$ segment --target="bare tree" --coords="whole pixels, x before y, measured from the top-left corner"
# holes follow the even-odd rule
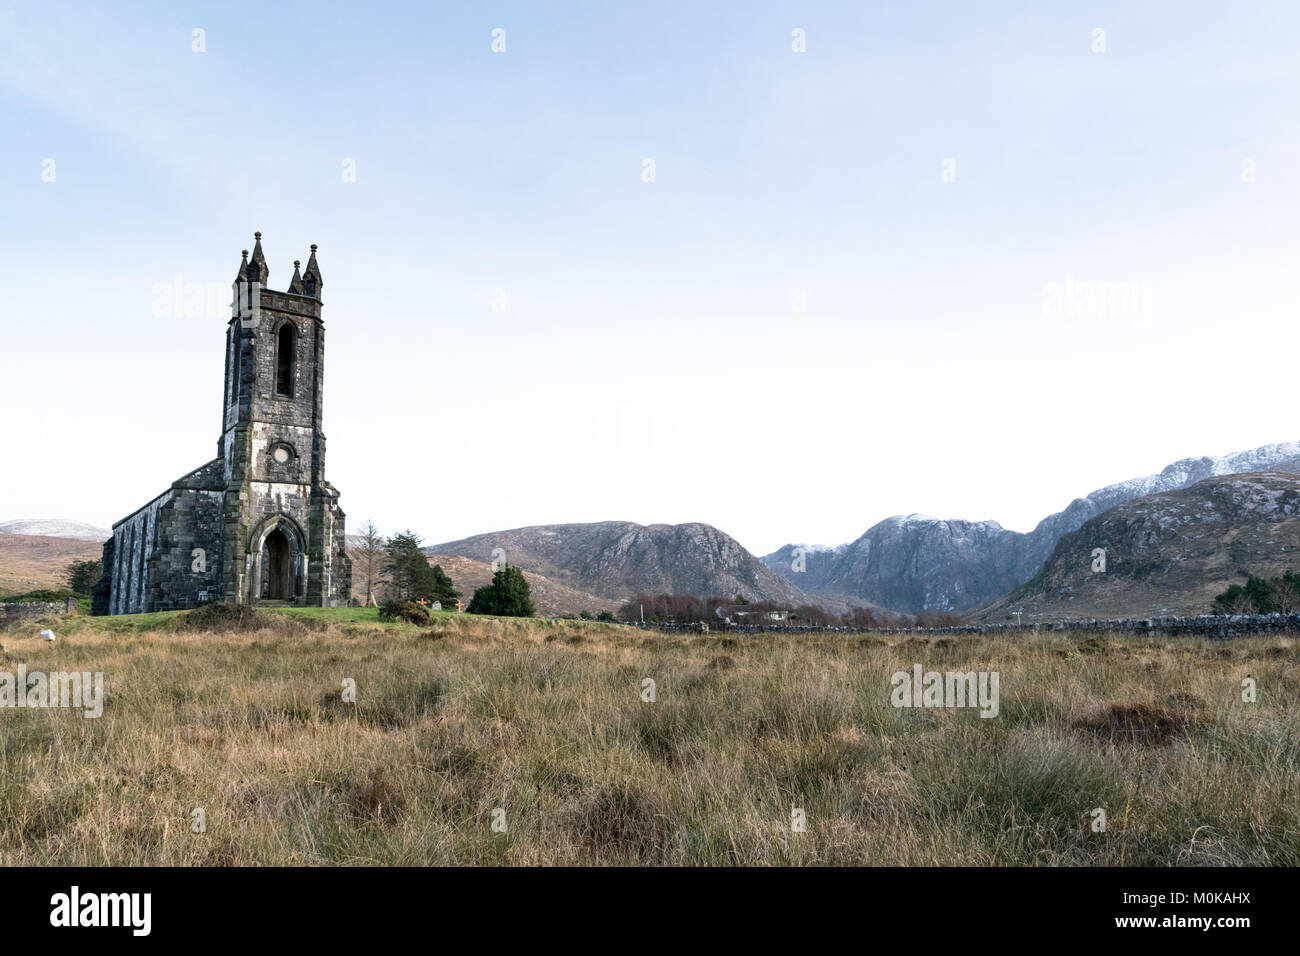
[[[380,535],[377,528],[372,520],[367,520],[358,531],[361,543],[357,549],[361,573],[366,583],[366,594],[364,603],[369,604],[374,600],[374,586],[381,572],[381,563],[385,557],[387,541]]]
[[[791,620],[799,624],[815,626],[830,626],[836,623],[836,619],[821,606],[802,604],[795,607],[790,616]]]
[[[1242,594],[1230,598],[1227,602],[1227,610],[1229,614],[1240,615],[1250,615],[1256,613],[1254,601],[1248,595]]]
[[[1277,610],[1284,614],[1293,614],[1300,610],[1300,591],[1289,575],[1275,580],[1273,584],[1273,595]]]
[[[844,626],[860,628],[868,630],[882,626],[884,622],[877,618],[872,609],[855,605],[841,616],[841,622]]]

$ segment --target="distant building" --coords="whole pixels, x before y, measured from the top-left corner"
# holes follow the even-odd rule
[[[235,298],[226,334],[223,421],[217,458],[177,480],[163,493],[113,526],[113,535],[103,546],[103,576],[94,589],[93,613],[103,615],[189,608],[216,600],[250,605],[262,602],[316,607],[347,605],[351,591],[351,562],[345,551],[345,516],[338,504],[339,494],[324,478],[325,437],[321,429],[324,344],[320,275],[315,246],[301,275],[298,261],[287,292],[266,289],[268,271],[258,232],[251,260],[246,249],[234,284]],[[145,429],[145,440],[163,439]]]
[[[728,623],[739,624],[751,624],[785,622],[789,617],[791,610],[785,609],[756,608],[752,604],[719,606],[715,613]]]

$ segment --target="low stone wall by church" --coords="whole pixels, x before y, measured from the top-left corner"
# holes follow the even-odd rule
[[[0,603],[0,627],[8,627],[21,621],[43,617],[56,616],[69,613],[77,608],[75,599],[70,598],[60,602],[26,602]]]

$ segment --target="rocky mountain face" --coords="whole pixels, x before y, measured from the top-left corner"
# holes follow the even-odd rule
[[[703,597],[743,595],[751,601],[768,600],[786,605],[815,602],[799,588],[777,574],[728,535],[708,525],[697,523],[645,526],[627,522],[602,522],[535,526],[479,535],[461,540],[431,545],[424,549],[427,554],[457,555],[483,562],[493,561],[499,548],[508,563],[571,588],[613,600],[626,600],[639,592],[687,594]]]
[[[922,611],[960,611],[988,601],[988,595],[1001,595],[1021,581],[1016,571],[1016,534],[991,521],[940,520],[919,514],[882,520],[842,552],[828,574],[827,584],[834,593],[864,597],[889,609],[918,613]]]
[[[1026,583],[978,614],[981,619],[1000,622],[1019,609],[1025,621],[1209,613],[1214,597],[1233,583],[1243,583],[1249,573],[1271,578],[1300,567],[1300,477],[1289,473],[1259,473],[1207,478],[1187,488],[1155,494],[1123,502],[1063,536],[1042,568]]]
[[[1027,579],[1041,567],[1063,535],[1079,528],[1088,520],[1123,502],[1145,496],[1189,487],[1207,478],[1234,474],[1267,472],[1300,474],[1300,441],[1270,445],[1224,456],[1181,459],[1167,466],[1158,474],[1133,479],[1105,487],[1071,503],[1065,510],[1045,518],[1028,534],[1020,557],[1018,571]]]
[[[1096,490],[1043,520],[1028,534],[1010,531],[993,522],[945,521],[918,515],[885,519],[850,544],[804,553],[800,571],[794,544],[762,558],[769,568],[815,596],[843,602],[870,603],[913,614],[923,611],[965,612],[986,605],[1029,579],[1040,569],[1061,538],[1116,505],[1148,495],[1185,488],[1212,476],[1263,472],[1300,473],[1300,442],[1289,442],[1219,457],[1188,458],[1172,463],[1157,474],[1122,482]]]

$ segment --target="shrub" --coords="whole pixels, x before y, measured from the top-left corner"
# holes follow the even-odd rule
[[[390,602],[380,606],[379,617],[381,621],[403,621],[421,626],[429,624],[430,617],[426,609],[417,603],[410,601],[404,602]]]
[[[69,598],[76,599],[83,596],[67,589],[54,590],[48,589],[41,589],[18,594],[4,595],[0,593],[0,603],[55,603],[62,602]]]
[[[602,610],[596,617],[596,621],[607,622],[612,622],[615,620],[614,615],[610,610]]]

